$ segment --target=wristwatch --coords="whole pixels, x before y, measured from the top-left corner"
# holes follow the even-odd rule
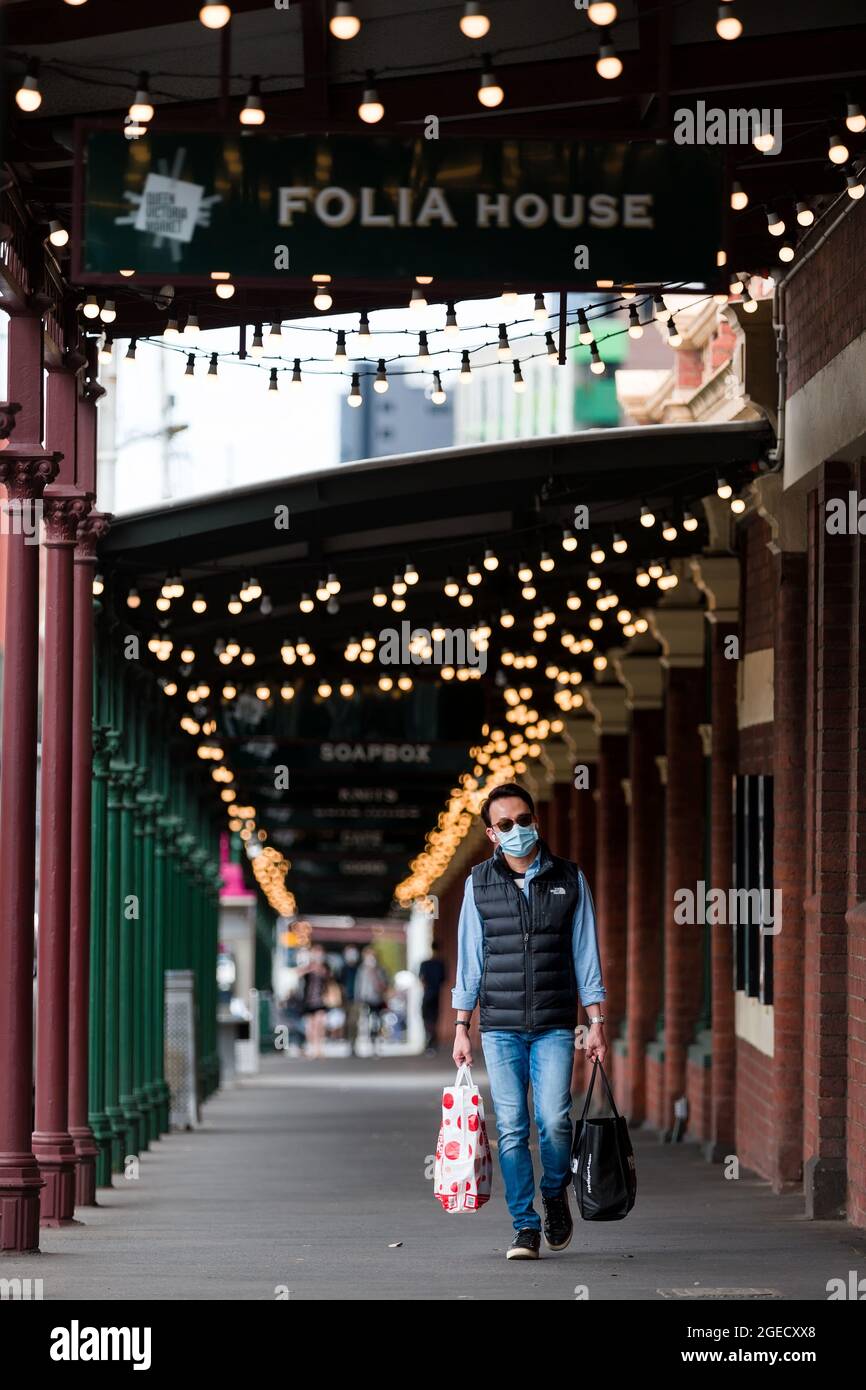
[[[463,1020],[457,1020],[455,1023],[455,1028],[462,1026],[469,1030],[469,1021]]]
[[[605,1018],[602,1014],[602,1016],[595,1017],[588,1015],[588,1019],[591,1024],[604,1024]]]

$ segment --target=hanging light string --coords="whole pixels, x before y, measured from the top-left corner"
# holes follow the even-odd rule
[[[333,368],[333,358],[313,356],[305,358],[275,359],[264,356],[260,358],[240,357],[238,352],[212,352],[205,349],[193,349],[185,344],[175,344],[160,338],[137,338],[137,343],[180,354],[197,362],[207,358],[212,367],[214,362],[253,368],[281,374],[294,371],[294,361],[304,366],[314,365],[323,369],[313,373],[317,377],[375,377],[378,369],[371,361],[369,370]],[[424,357],[435,358],[446,356],[461,358],[464,351],[479,354],[497,346],[499,338],[488,340],[469,349],[449,345],[429,351]],[[578,310],[575,319],[567,319],[567,327],[580,326],[583,314],[590,325],[622,309],[619,303],[615,308],[602,310],[589,319],[588,311]],[[383,359],[387,365],[403,361],[417,361],[419,355],[415,352],[399,353]],[[686,312],[714,298],[713,294],[703,294],[691,302],[676,309],[675,313]],[[417,367],[393,373],[394,376],[430,376],[429,368]],[[665,309],[642,321],[642,327],[654,322],[667,322],[669,311]],[[550,357],[546,343],[540,351],[522,353],[520,360],[525,361],[538,357]],[[602,345],[608,340],[628,334],[631,324],[623,328],[606,333],[601,340]],[[528,343],[539,340],[539,333],[514,336],[513,343]],[[500,360],[475,364],[473,371],[504,365]],[[367,362],[377,354],[372,351],[350,360],[354,362]],[[582,345],[572,343],[571,347],[598,347],[595,343]],[[640,305],[653,302],[653,295],[647,295]],[[452,367],[440,369],[457,371],[461,365],[459,361]],[[335,333],[341,331],[329,328],[323,331]],[[666,293],[682,293],[681,289],[672,292],[669,288]],[[276,360],[281,364],[276,367],[270,365]],[[396,332],[413,332],[407,329]]]

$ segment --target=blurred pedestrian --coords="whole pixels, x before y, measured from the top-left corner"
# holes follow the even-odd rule
[[[307,1055],[312,1058],[321,1057],[325,1033],[325,1020],[329,1005],[327,1001],[329,986],[333,981],[333,974],[326,960],[324,948],[319,943],[311,946],[309,962],[299,970],[307,1041]]]
[[[360,1003],[356,997],[356,983],[360,960],[360,952],[354,944],[346,945],[343,955],[343,965],[340,978],[344,993],[346,1017],[346,1036],[349,1043],[351,1055],[357,1055],[357,1039]]]
[[[438,1043],[437,1032],[441,992],[445,979],[445,965],[441,958],[439,943],[434,940],[431,947],[431,956],[420,964],[419,975],[423,989],[421,1007],[426,1039],[426,1055],[435,1055]]]
[[[355,983],[355,991],[356,999],[366,1012],[369,1036],[373,1055],[379,1055],[380,1051],[382,1015],[385,1009],[388,984],[388,978],[376,955],[375,951],[370,945],[364,948]]]

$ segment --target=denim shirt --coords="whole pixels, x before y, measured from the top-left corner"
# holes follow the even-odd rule
[[[602,980],[593,901],[584,873],[579,869],[580,893],[572,923],[572,948],[579,998],[584,1006],[602,1002],[607,996]],[[481,920],[475,903],[471,873],[467,878],[458,926],[458,956],[455,986],[452,990],[452,1006],[459,1010],[473,1010],[477,1003],[483,966],[483,932]],[[530,882],[542,866],[544,856],[541,847],[525,872],[523,890],[528,900]]]

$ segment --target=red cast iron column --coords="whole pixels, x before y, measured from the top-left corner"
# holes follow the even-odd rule
[[[0,841],[4,845],[0,892],[0,1251],[23,1252],[39,1249],[39,1194],[42,1182],[31,1145],[33,1073],[33,980],[36,769],[38,687],[38,592],[39,582],[38,509],[43,488],[56,475],[58,459],[53,455],[25,455],[11,448],[0,455],[0,482],[6,486],[6,639],[4,659],[0,787]],[[35,520],[35,536],[26,529]]]
[[[69,1131],[76,1152],[75,1205],[96,1205],[96,1161],[98,1150],[89,1124],[88,1057],[90,972],[91,820],[93,656],[93,581],[96,565],[96,545],[109,528],[111,518],[95,511],[79,522],[74,557],[73,593],[72,748],[69,982],[70,986],[69,1049]]]
[[[39,887],[39,925],[37,971],[37,1073],[35,1128],[32,1145],[45,1183],[41,1196],[41,1223],[54,1227],[72,1220],[75,1194],[75,1152],[68,1128],[70,838],[71,822],[73,593],[73,553],[78,525],[89,509],[89,499],[74,487],[58,483],[46,489],[44,503],[46,569]]]
[[[29,312],[12,314],[8,328],[9,385],[14,404],[0,407],[0,481],[6,488],[5,516],[6,530],[5,638],[0,777],[0,842],[5,847],[0,881],[0,1251],[17,1253],[39,1250],[39,1195],[42,1182],[31,1145],[33,1089],[33,968],[36,771],[38,686],[39,522],[43,488],[56,476],[60,456],[43,448],[43,334],[41,316]],[[8,443],[15,425],[15,444]]]

